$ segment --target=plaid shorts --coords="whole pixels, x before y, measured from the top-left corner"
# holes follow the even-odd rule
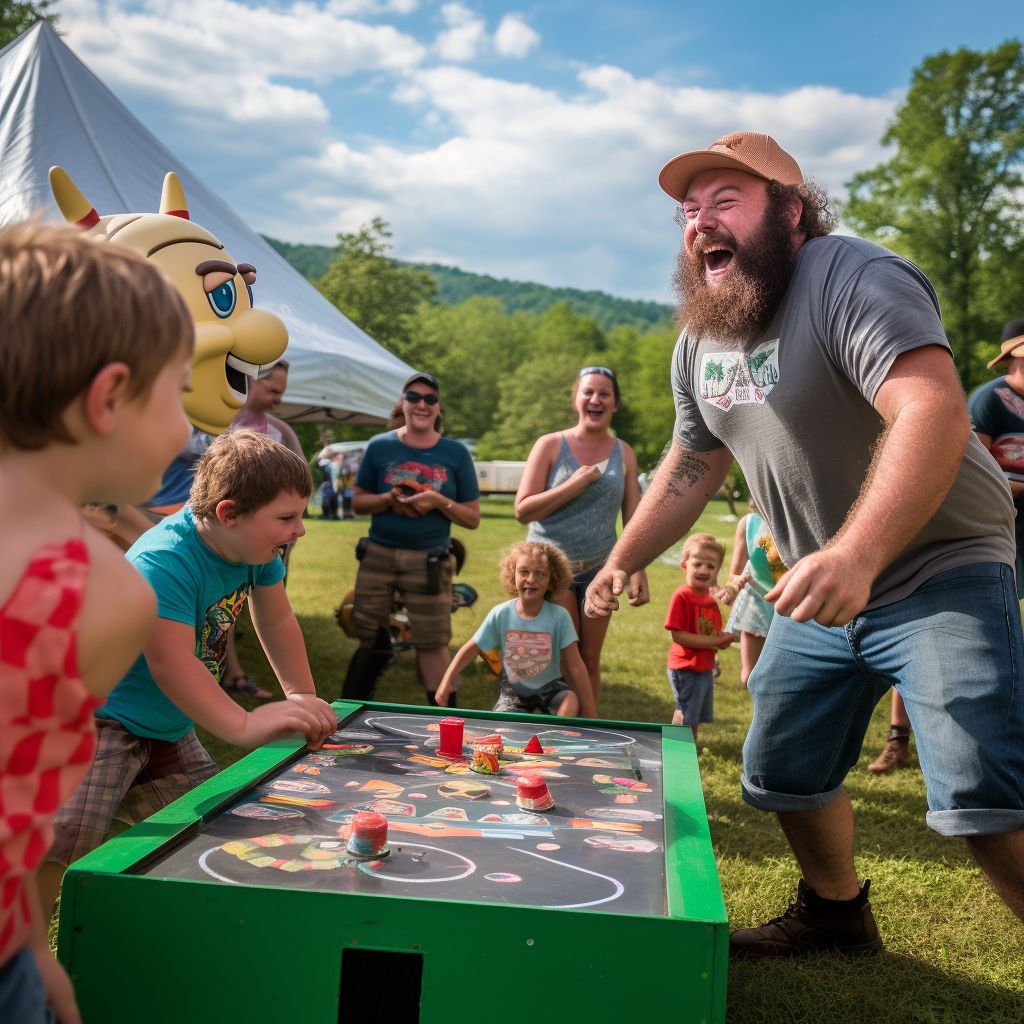
[[[137,824],[217,773],[218,769],[192,730],[174,743],[135,735],[117,720],[97,717],[97,747],[94,763],[64,806],[58,811],[54,822],[55,840],[44,861],[68,865],[101,845],[105,840],[115,818],[130,825]]]
[[[452,582],[455,560],[450,554],[440,562],[440,586],[437,594],[428,594],[427,551],[393,548],[370,542],[359,565],[355,587],[352,618],[355,631],[361,640],[375,640],[379,628],[388,629],[395,590],[399,591],[410,621],[412,645],[418,648],[446,647],[451,639]]]

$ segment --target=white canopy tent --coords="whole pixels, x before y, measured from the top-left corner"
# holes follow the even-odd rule
[[[192,220],[214,233],[236,259],[258,267],[257,304],[278,314],[288,327],[290,341],[285,357],[291,365],[286,395],[278,414],[292,421],[371,423],[385,422],[411,369],[351,322],[161,144],[114,94],[82,63],[45,22],[40,22],[0,51],[0,227],[15,223],[40,210],[49,220],[63,220],[48,186],[48,169],[56,163],[65,168],[100,214],[157,211],[162,180],[167,171],[176,171],[183,184]]]

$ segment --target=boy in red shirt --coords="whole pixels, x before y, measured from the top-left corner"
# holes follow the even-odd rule
[[[698,723],[713,721],[713,670],[716,651],[727,648],[737,638],[731,633],[723,633],[720,609],[709,591],[715,584],[726,550],[711,534],[701,533],[690,536],[683,545],[680,566],[687,581],[672,595],[664,627],[670,630],[673,640],[668,656],[668,675],[677,705],[671,723],[691,726],[696,741]]]

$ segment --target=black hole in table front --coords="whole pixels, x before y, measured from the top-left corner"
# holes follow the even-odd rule
[[[378,1019],[385,1008],[388,1024],[419,1024],[423,954],[352,948],[343,949],[338,1019],[338,1024],[363,1024],[367,1021]]]

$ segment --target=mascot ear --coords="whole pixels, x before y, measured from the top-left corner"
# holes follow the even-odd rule
[[[168,172],[164,178],[159,209],[159,213],[176,216],[189,221],[189,213],[183,189],[179,177],[173,172]]]
[[[60,166],[52,166],[49,172],[49,178],[51,189],[58,206],[66,221],[73,223],[85,230],[94,226],[100,219],[95,209],[73,182],[69,175]]]

